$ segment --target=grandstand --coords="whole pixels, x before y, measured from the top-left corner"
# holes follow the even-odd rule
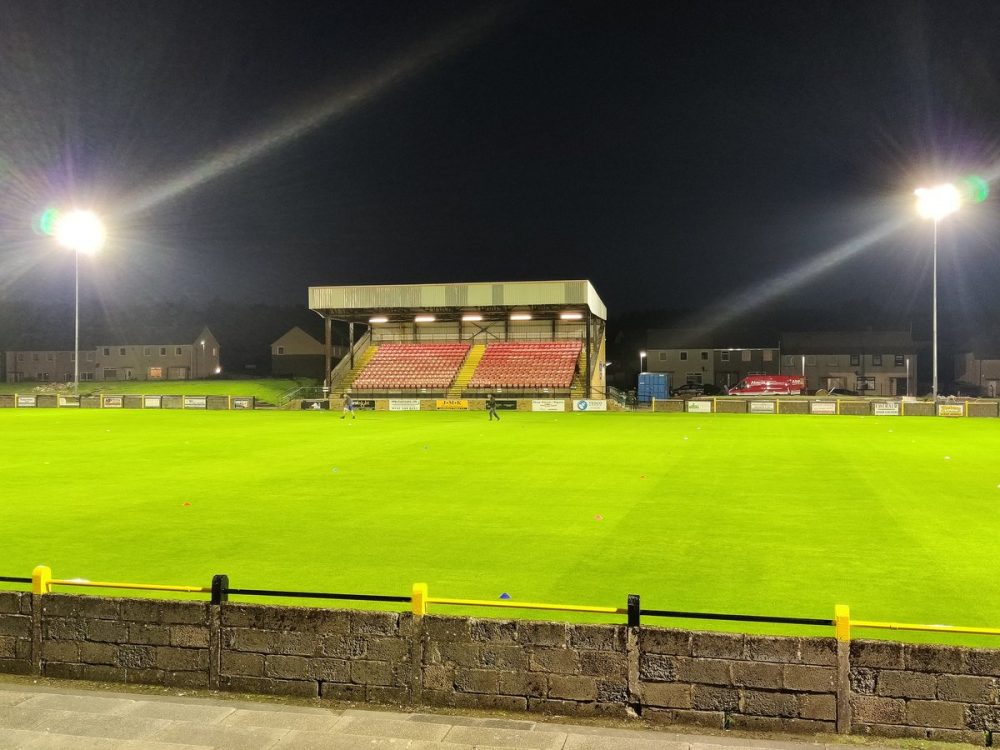
[[[588,280],[564,281],[337,287],[309,287],[309,307],[325,319],[327,387],[334,393],[347,392],[364,397],[481,397],[491,393],[520,397],[602,398],[605,391],[605,334],[606,308]],[[331,326],[334,320],[348,323],[352,345],[341,362],[333,368]]]

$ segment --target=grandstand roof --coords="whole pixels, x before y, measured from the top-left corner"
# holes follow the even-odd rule
[[[411,314],[422,311],[433,313],[440,319],[457,318],[464,312],[474,311],[488,317],[489,313],[496,313],[498,317],[520,310],[542,313],[549,311],[554,314],[573,310],[586,311],[603,320],[607,319],[606,307],[588,280],[567,281],[498,282],[352,286],[322,286],[309,288],[309,308],[321,315],[350,322],[367,322],[371,315]]]

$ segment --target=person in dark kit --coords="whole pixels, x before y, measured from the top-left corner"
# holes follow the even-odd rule
[[[495,396],[492,393],[487,395],[486,405],[489,415],[489,420],[492,421],[495,417],[499,422],[500,418],[498,415]]]
[[[354,411],[354,405],[353,400],[349,394],[345,393],[344,395],[343,412],[341,419],[344,419],[349,412],[352,417],[352,419],[356,418]]]

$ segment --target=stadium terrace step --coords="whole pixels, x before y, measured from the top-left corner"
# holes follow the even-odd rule
[[[472,346],[459,372],[448,391],[447,396],[454,399],[460,398],[468,385],[480,362],[486,348],[486,344],[477,344]]]

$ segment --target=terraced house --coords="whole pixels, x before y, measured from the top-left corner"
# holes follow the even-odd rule
[[[191,343],[104,344],[95,348],[80,349],[80,381],[165,380],[181,380],[206,378],[221,374],[219,343],[210,330],[205,326]],[[74,351],[55,350],[6,351],[4,372],[7,382],[73,382]],[[147,341],[156,342],[185,340],[172,331],[151,331]]]

